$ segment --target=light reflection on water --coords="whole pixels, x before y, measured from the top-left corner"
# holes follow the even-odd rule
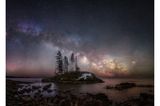
[[[102,79],[106,82],[102,83],[90,84],[82,84],[78,85],[74,84],[57,84],[51,83],[55,85],[54,87],[57,89],[64,91],[69,90],[71,90],[71,92],[76,94],[77,93],[90,93],[94,94],[98,93],[102,93],[106,94],[109,98],[110,99],[111,99],[118,102],[121,101],[127,100],[129,98],[138,96],[140,93],[144,92],[153,94],[154,92],[154,88],[136,87],[124,90],[119,91],[117,90],[109,89],[105,89],[105,86],[108,85],[115,86],[113,85],[118,84],[124,82],[133,82],[137,84],[150,85],[154,85],[154,83],[153,79]],[[33,82],[35,85],[36,83],[38,84],[42,83],[43,85],[45,84],[41,82],[41,78],[10,78],[12,80],[28,82]],[[23,83],[26,85],[28,84]]]

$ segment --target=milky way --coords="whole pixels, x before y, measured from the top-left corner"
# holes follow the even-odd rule
[[[145,0],[145,2],[136,0],[132,1],[124,0],[125,1],[113,0],[100,0],[102,1],[94,0],[90,1],[90,0],[41,0],[7,0],[7,28],[6,32],[7,48],[7,75],[22,76],[43,76],[54,75],[56,62],[55,57],[58,50],[60,50],[64,56],[69,56],[73,53],[78,56],[78,63],[82,71],[90,71],[97,74],[98,76],[107,77],[143,77],[152,77],[154,72],[153,47],[153,0],[149,1]]]

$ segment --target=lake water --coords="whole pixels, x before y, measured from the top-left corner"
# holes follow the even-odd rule
[[[108,85],[115,86],[113,85],[118,84],[124,82],[132,82],[137,84],[150,85],[154,85],[154,83],[153,79],[102,79],[106,82],[102,83],[90,84],[81,84],[77,85],[69,84],[56,84],[52,83],[53,87],[56,89],[63,90],[61,91],[71,90],[73,94],[74,93],[90,93],[94,94],[98,93],[102,93],[106,94],[109,98],[110,99],[115,101],[118,102],[127,100],[129,98],[135,97],[139,95],[141,93],[147,93],[154,94],[154,88],[140,87],[134,87],[129,89],[118,91],[120,90],[109,89],[105,89],[105,86]],[[26,86],[29,85],[24,82],[32,82],[33,85],[38,85],[42,86],[46,84],[46,83],[41,82],[41,78],[6,78],[8,79],[17,81],[21,81],[25,83],[21,85],[24,85]]]

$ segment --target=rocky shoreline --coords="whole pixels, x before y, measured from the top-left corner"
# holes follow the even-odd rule
[[[32,88],[28,87],[27,89],[22,89],[18,91],[17,90],[19,87],[21,83],[22,82],[19,82],[7,80],[7,103],[6,101],[7,106],[47,106],[154,106],[154,95],[146,93],[140,93],[138,97],[129,98],[129,99],[119,103],[114,102],[114,101],[109,99],[108,96],[102,93],[93,94],[87,93],[83,93],[75,94],[71,92],[73,90],[66,90],[64,91],[60,90],[56,90],[55,96],[50,97],[46,97],[40,92],[46,92],[51,93],[51,89],[50,89],[52,85],[51,84],[47,84],[40,88],[42,91],[40,91],[34,94],[34,96],[28,95],[22,95],[25,94],[27,92],[32,92],[39,89],[37,86],[32,86]]]

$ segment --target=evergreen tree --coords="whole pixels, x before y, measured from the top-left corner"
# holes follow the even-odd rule
[[[69,66],[68,57],[66,55],[64,58],[64,68],[65,72],[68,72],[68,64]]]
[[[74,53],[72,53],[70,59],[71,65],[70,63],[71,69],[71,71],[74,71],[75,70],[74,66],[75,68],[74,61],[75,63]]]
[[[72,53],[71,56],[70,60],[73,64],[75,60],[74,57],[74,53]]]
[[[63,64],[62,55],[60,51],[58,51],[57,54],[56,58],[57,66],[58,73],[63,73]]]
[[[77,60],[78,62],[77,57],[76,55],[75,60],[75,69],[76,71],[80,71],[80,69],[78,65],[78,64]]]

